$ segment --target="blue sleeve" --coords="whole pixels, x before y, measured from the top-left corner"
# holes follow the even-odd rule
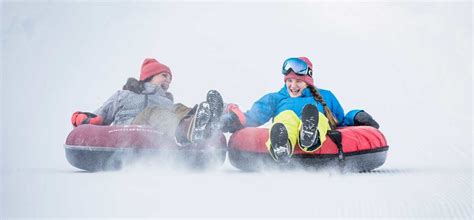
[[[324,98],[327,99],[327,102],[333,114],[336,118],[338,121],[338,126],[353,126],[354,124],[354,119],[357,113],[358,113],[364,110],[357,109],[349,111],[346,115],[344,115],[344,111],[342,107],[337,99],[333,93],[326,89],[327,95],[328,96]]]
[[[260,99],[254,103],[250,110],[244,113],[244,114],[246,118],[246,125],[244,126],[251,127],[257,127],[264,124],[270,120],[274,115],[274,114],[276,107],[276,98],[275,96],[271,94],[267,94]]]
[[[354,124],[354,119],[357,113],[361,112],[362,111],[364,110],[355,109],[357,110],[352,110],[346,114],[346,117],[345,115],[343,125],[346,126],[353,126]]]

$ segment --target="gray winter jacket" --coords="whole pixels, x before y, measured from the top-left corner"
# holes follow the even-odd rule
[[[137,115],[147,107],[159,106],[172,109],[173,105],[172,94],[167,92],[158,86],[148,82],[144,84],[145,90],[140,94],[138,94],[128,90],[119,90],[111,97],[98,109],[94,113],[103,117],[103,124],[106,125],[129,125]]]

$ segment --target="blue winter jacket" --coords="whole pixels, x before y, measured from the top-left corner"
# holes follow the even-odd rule
[[[276,116],[281,112],[287,110],[292,110],[301,118],[302,111],[305,105],[310,104],[316,105],[319,111],[324,114],[324,109],[321,103],[316,103],[316,101],[308,88],[304,89],[302,95],[298,97],[292,98],[289,94],[286,85],[278,92],[270,93],[264,96],[254,103],[251,109],[244,113],[246,117],[246,126],[253,127],[257,127],[264,124],[268,121]],[[344,111],[338,100],[330,90],[318,89],[321,95],[338,121],[338,126],[349,126],[354,125],[354,118],[356,114],[363,110],[353,110],[344,116]]]

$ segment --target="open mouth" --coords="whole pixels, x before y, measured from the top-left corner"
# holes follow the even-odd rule
[[[290,89],[290,92],[293,94],[299,94],[301,90],[302,89]]]

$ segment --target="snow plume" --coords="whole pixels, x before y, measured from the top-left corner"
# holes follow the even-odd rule
[[[124,140],[119,146],[130,146],[116,149],[104,162],[100,170],[164,170],[169,171],[173,170],[182,171],[202,171],[215,169],[220,167],[224,163],[226,152],[226,145],[224,137],[217,135],[202,143],[195,144],[177,145],[174,141],[165,139],[160,140],[160,136],[152,140],[160,146],[156,147],[134,147],[128,140]]]
[[[123,171],[163,171],[170,172],[174,171],[187,172],[201,172],[210,170],[214,170],[220,167],[224,161],[225,152],[219,151],[216,149],[203,150],[195,149],[177,149],[173,150],[165,149],[160,149],[162,150],[147,151],[124,158]]]
[[[177,144],[175,138],[151,127],[138,125],[110,126],[82,125],[73,129],[69,134],[65,144],[66,155],[67,159],[72,166],[80,169],[94,172],[97,171],[108,171],[126,169],[133,167],[138,167],[141,169],[157,169],[157,168],[178,170],[182,169],[191,170],[205,170],[220,167],[225,159],[227,146],[225,137],[220,133],[212,136],[200,142],[184,144]]]

